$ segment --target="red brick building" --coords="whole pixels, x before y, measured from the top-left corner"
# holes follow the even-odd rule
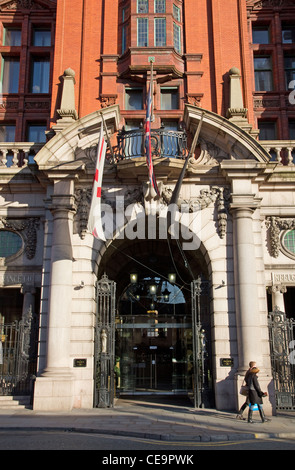
[[[1,66],[0,139],[0,328],[4,361],[0,366],[0,388],[7,386],[5,328],[33,312],[39,336],[28,368],[37,375],[34,400],[35,409],[70,409],[74,407],[112,406],[115,392],[139,393],[143,391],[194,394],[194,404],[234,409],[240,405],[239,387],[250,360],[256,359],[262,368],[261,381],[270,394],[266,409],[295,408],[295,380],[288,368],[289,390],[286,394],[274,380],[283,370],[273,371],[284,359],[274,361],[269,313],[277,306],[284,322],[292,322],[294,300],[295,218],[294,208],[295,90],[295,6],[293,0],[0,0],[0,42]],[[193,204],[198,204],[202,218],[199,248],[183,253],[174,239],[172,253],[155,228],[155,238],[138,240],[118,235],[137,219],[136,210],[147,218],[168,206],[186,158],[190,155],[179,201],[189,204],[189,213],[194,213]],[[102,190],[103,200],[113,209],[117,205],[116,195],[124,199],[124,210],[133,205],[133,212],[124,212],[123,222],[107,244],[94,240],[87,228],[95,155],[102,119],[109,142]],[[151,83],[153,92],[152,138],[155,174],[161,191],[156,198],[151,191],[143,145],[147,96]],[[100,305],[104,286],[110,286],[110,303],[115,317],[102,320]],[[153,279],[164,298],[176,285],[178,301],[159,300],[159,295],[142,296]],[[168,282],[167,272],[173,266],[179,282]],[[197,148],[190,154],[193,136],[201,128]],[[188,230],[193,222],[182,222]],[[204,285],[200,294],[199,278]],[[286,341],[285,355],[290,352]]]

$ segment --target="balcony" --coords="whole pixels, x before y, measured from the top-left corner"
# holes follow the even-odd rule
[[[294,166],[295,162],[295,140],[283,141],[276,140],[274,141],[261,141],[259,142],[266,150],[269,153],[271,162],[276,162],[281,165],[288,166]]]
[[[184,159],[187,155],[187,133],[183,130],[169,130],[162,127],[159,129],[152,129],[151,134],[152,157]],[[118,145],[117,152],[117,161],[133,158],[142,157],[145,155],[144,143],[145,137],[145,131],[143,127],[127,131],[126,131],[124,126],[117,136]]]
[[[5,168],[16,170],[22,169],[28,166],[28,164],[35,164],[34,157],[38,152],[44,145],[44,143],[24,142],[0,142],[0,171]]]

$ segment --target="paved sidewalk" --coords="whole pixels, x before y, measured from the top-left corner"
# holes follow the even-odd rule
[[[205,409],[196,410],[186,402],[172,400],[154,401],[151,397],[148,401],[139,398],[135,399],[119,399],[113,409],[74,410],[70,412],[37,412],[29,409],[17,410],[0,410],[0,431],[7,430],[55,430],[75,432],[94,433],[172,441],[193,442],[199,441],[203,442],[248,439],[283,438],[294,439],[295,447],[295,412],[284,412],[270,418],[270,422],[262,423],[258,412],[254,412],[254,423],[250,424],[246,421],[236,420],[236,413],[227,412]]]

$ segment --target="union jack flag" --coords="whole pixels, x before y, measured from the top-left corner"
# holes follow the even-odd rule
[[[101,214],[101,199],[102,179],[104,168],[106,148],[107,145],[104,138],[103,125],[102,121],[99,142],[97,150],[97,156],[95,172],[94,180],[93,184],[91,205],[90,210],[88,222],[88,229],[93,235],[96,238],[106,241],[104,234],[102,223]]]
[[[159,192],[154,172],[152,159],[151,140],[151,124],[152,106],[151,85],[150,85],[147,97],[146,110],[145,134],[145,141],[146,159],[149,175],[149,180],[152,186],[159,196]]]

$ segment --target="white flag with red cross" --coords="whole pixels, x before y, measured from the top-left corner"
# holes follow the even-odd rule
[[[103,121],[101,124],[101,129],[98,147],[97,152],[97,156],[95,172],[94,180],[93,185],[91,205],[90,210],[88,222],[88,229],[93,235],[96,238],[106,241],[104,233],[102,224],[101,209],[101,199],[102,183],[102,179],[104,168],[106,149],[107,145],[104,138],[103,125]]]

